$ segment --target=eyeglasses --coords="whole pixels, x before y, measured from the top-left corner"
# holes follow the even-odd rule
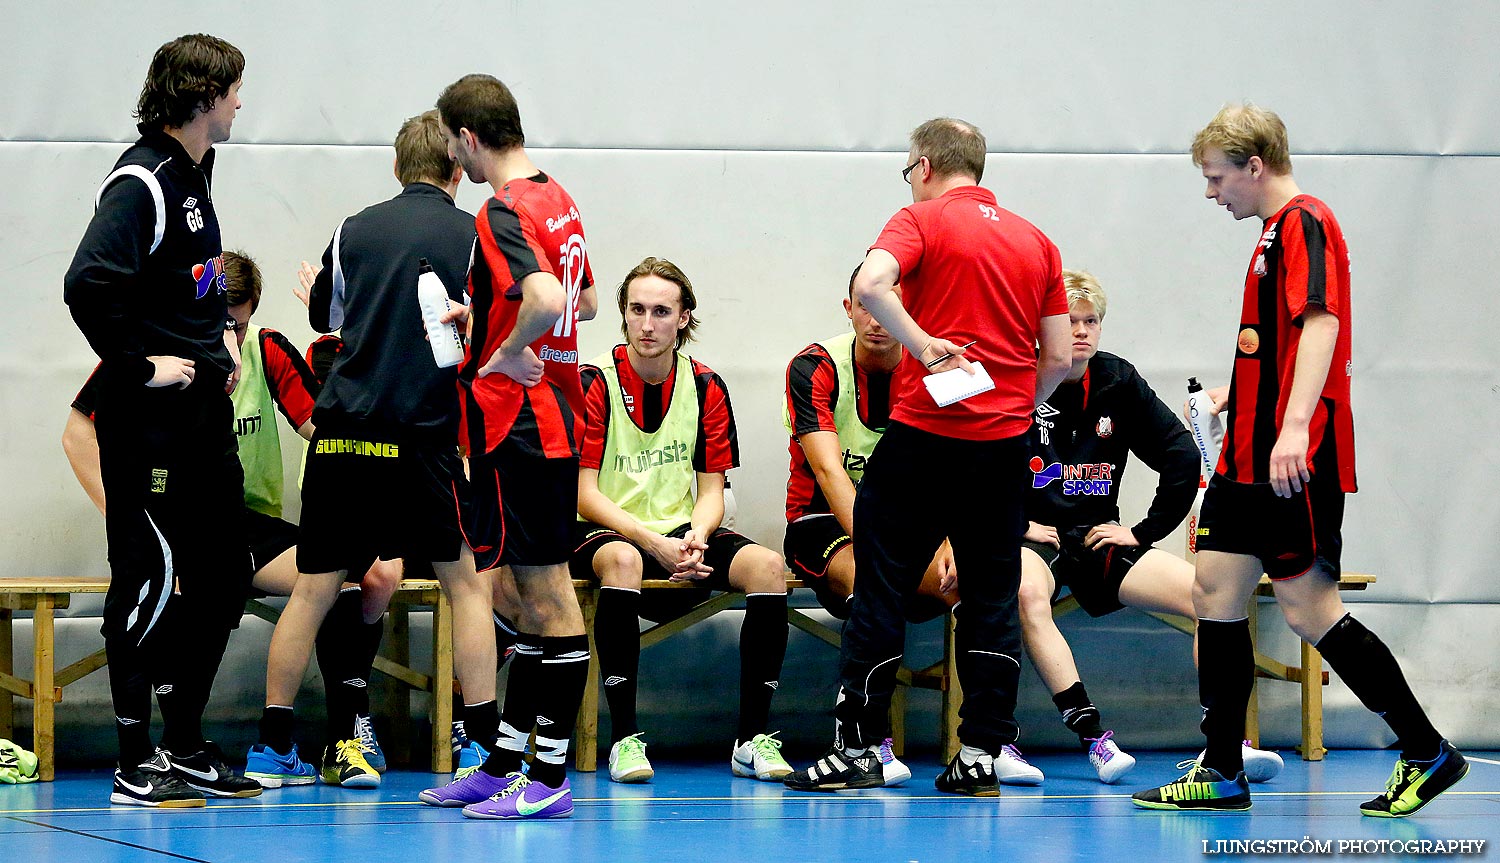
[[[924,156],[919,156],[916,161],[907,166],[901,173],[903,179],[909,186],[912,182],[910,176],[911,172],[927,157]]]

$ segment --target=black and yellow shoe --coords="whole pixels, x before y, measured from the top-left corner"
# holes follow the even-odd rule
[[[326,784],[350,788],[378,788],[381,783],[381,775],[371,767],[365,756],[366,749],[358,737],[339,741],[324,749],[320,779]]]
[[[1139,792],[1132,796],[1132,803],[1138,807],[1157,810],[1193,811],[1243,811],[1251,808],[1249,786],[1244,771],[1239,772],[1233,780],[1227,779],[1216,770],[1204,767],[1197,759],[1177,764],[1179,768],[1188,767],[1188,772],[1176,781],[1160,787]]]
[[[1469,766],[1463,755],[1445,739],[1441,744],[1439,757],[1431,761],[1421,762],[1399,759],[1387,784],[1385,794],[1360,805],[1361,814],[1374,817],[1405,817],[1415,813],[1466,776]]]

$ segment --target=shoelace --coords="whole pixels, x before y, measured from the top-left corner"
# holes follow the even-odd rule
[[[1107,763],[1112,759],[1116,750],[1108,744],[1113,735],[1113,730],[1107,730],[1098,738],[1092,738],[1091,754],[1096,755],[1102,762]]]
[[[454,781],[463,780],[479,770],[482,765],[474,765],[469,767],[459,768],[455,774]]]
[[[879,759],[882,764],[887,764],[896,759],[893,750],[893,740],[890,738],[885,738],[880,745],[878,751]]]
[[[1012,744],[1008,744],[1002,747],[1002,753],[1010,757],[1010,759],[1023,765],[1030,766],[1017,747]]]
[[[460,749],[469,743],[465,730],[464,725],[462,721],[454,721],[452,725],[451,737],[452,741],[452,745],[455,750]]]
[[[511,782],[505,788],[493,795],[490,799],[494,801],[502,800],[518,793],[532,782],[523,774],[514,772],[507,774],[506,778]]]
[[[376,739],[371,717],[356,714],[355,723],[355,732],[366,751],[373,752],[376,744]]]
[[[644,741],[640,740],[640,735],[644,732],[640,732],[623,738],[618,742],[624,755],[643,756],[645,745]]]
[[[1195,778],[1198,773],[1207,770],[1201,764],[1198,759],[1188,759],[1176,764],[1176,769],[1187,769],[1187,773],[1172,784],[1179,784],[1200,781]]]
[[[774,737],[778,732],[768,734],[757,735],[752,744],[753,751],[762,757],[769,758],[779,757],[779,750],[784,743]]]
[[[352,763],[356,760],[364,761],[363,753],[370,751],[361,739],[356,738],[337,742],[338,759]]]
[[[1415,780],[1421,773],[1421,768],[1403,759],[1399,759],[1391,775],[1386,784],[1386,798],[1393,799],[1398,796],[1397,789],[1404,781],[1408,783]]]

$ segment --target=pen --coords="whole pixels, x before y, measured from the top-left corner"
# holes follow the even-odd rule
[[[946,353],[925,364],[925,368],[931,368],[955,356],[950,353]],[[961,349],[966,349],[975,345],[978,341],[973,341],[961,346]]]

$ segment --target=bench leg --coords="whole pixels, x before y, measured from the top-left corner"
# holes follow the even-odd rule
[[[432,725],[431,768],[434,773],[452,773],[451,727],[453,719],[454,661],[453,615],[446,591],[440,591],[432,612],[433,660],[431,715]]]
[[[598,592],[596,588],[590,587],[578,590],[578,599],[589,640],[590,657],[585,687],[575,726],[575,768],[582,772],[593,772],[597,770],[598,750],[599,699],[599,676],[598,653],[594,638],[594,622],[597,605]]]
[[[37,597],[33,620],[34,650],[33,694],[33,742],[39,765],[39,779],[49,783],[55,776],[54,724],[55,720],[54,661],[54,596],[40,593]]]
[[[941,756],[944,762],[950,761],[960,748],[958,737],[959,711],[963,698],[962,690],[956,670],[956,618],[951,612],[946,616],[943,658],[944,684],[942,691],[940,740]]]
[[[383,675],[372,675],[371,684],[376,698],[386,714],[390,743],[382,745],[391,762],[410,767],[414,762],[412,749],[411,688],[405,683]],[[409,607],[398,599],[390,604],[384,621],[381,654],[403,667],[410,667],[410,636]]]
[[[12,620],[13,612],[9,609],[0,609],[0,673],[9,674],[14,673],[13,658],[13,627]],[[14,706],[13,695],[8,691],[0,691],[0,738],[13,739],[14,733]]]
[[[1322,659],[1315,647],[1304,641],[1301,645],[1301,663],[1302,667],[1301,690],[1302,703],[1301,722],[1301,754],[1305,761],[1322,761],[1327,751],[1323,746],[1323,726]]]
[[[898,756],[904,755],[904,744],[906,705],[908,687],[898,684],[892,692],[889,715],[893,748],[893,752]]]

